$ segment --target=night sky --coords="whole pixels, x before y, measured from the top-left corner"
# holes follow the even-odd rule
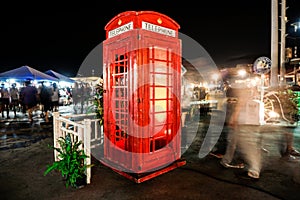
[[[43,1],[39,3],[7,3],[1,6],[0,31],[0,72],[26,65],[42,71],[50,69],[71,77],[76,75],[81,64],[90,51],[105,40],[105,25],[116,15],[125,11],[135,11],[150,10],[159,12],[173,18],[180,26],[180,32],[192,38],[202,45],[218,66],[231,66],[237,63],[252,63],[260,56],[270,56],[271,32],[271,0],[231,1],[198,1],[184,0],[180,1],[162,0],[110,0],[104,4],[102,0],[96,4],[85,1],[69,4],[54,4]],[[294,38],[300,36],[300,31],[295,35],[290,24],[300,19],[300,0],[287,0],[287,8],[286,14],[289,20],[287,24],[287,31],[289,35],[287,45],[294,45],[297,41],[299,46],[300,41]]]

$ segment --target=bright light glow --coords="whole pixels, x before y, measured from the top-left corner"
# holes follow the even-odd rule
[[[72,85],[72,83],[64,81],[60,81],[58,84],[60,88],[71,87]]]
[[[14,79],[8,79],[8,82],[11,83],[9,84],[16,83],[16,80]]]
[[[279,116],[279,114],[273,111],[270,111],[269,113],[269,117],[272,118],[278,118]]]
[[[172,131],[171,129],[168,129],[164,131],[165,136],[166,134],[171,135]]]
[[[257,80],[255,79],[251,79],[250,81],[250,85],[253,86],[257,86]]]
[[[49,82],[44,82],[44,84],[46,87],[50,87],[51,85],[51,83]]]
[[[4,84],[4,88],[8,88],[9,86],[7,82],[3,82],[0,84]]]
[[[18,82],[16,82],[16,87],[18,88],[22,87],[22,84]]]
[[[242,77],[245,77],[247,73],[246,70],[242,69],[238,71],[238,75]]]
[[[257,77],[254,78],[257,83],[260,82],[261,78]]]
[[[212,77],[213,80],[217,81],[219,77],[219,74],[213,74]]]

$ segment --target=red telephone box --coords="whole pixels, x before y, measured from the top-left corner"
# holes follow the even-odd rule
[[[139,183],[183,165],[185,161],[181,159],[181,129],[180,124],[181,108],[180,104],[181,90],[181,42],[178,38],[178,30],[180,26],[173,20],[167,16],[157,12],[149,11],[127,11],[116,16],[105,26],[106,34],[106,39],[103,44],[104,90],[104,154],[102,162],[124,176]]]

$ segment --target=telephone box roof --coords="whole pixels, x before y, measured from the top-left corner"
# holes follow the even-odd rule
[[[136,29],[141,28],[144,21],[149,23],[162,26],[177,31],[180,27],[180,26],[177,22],[166,15],[163,14],[155,11],[127,11],[121,13],[117,15],[108,22],[104,29],[107,31],[120,27],[125,24],[132,22],[133,22],[133,28]]]

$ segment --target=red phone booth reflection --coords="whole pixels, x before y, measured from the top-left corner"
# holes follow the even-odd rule
[[[181,42],[178,38],[179,25],[173,20],[167,16],[153,11],[130,11],[119,14],[106,25],[106,39],[103,46],[104,76],[104,155],[102,162],[124,176],[139,183],[183,165],[186,163],[180,159],[181,155],[180,147],[181,139],[180,117],[181,113],[180,107],[181,59]]]

